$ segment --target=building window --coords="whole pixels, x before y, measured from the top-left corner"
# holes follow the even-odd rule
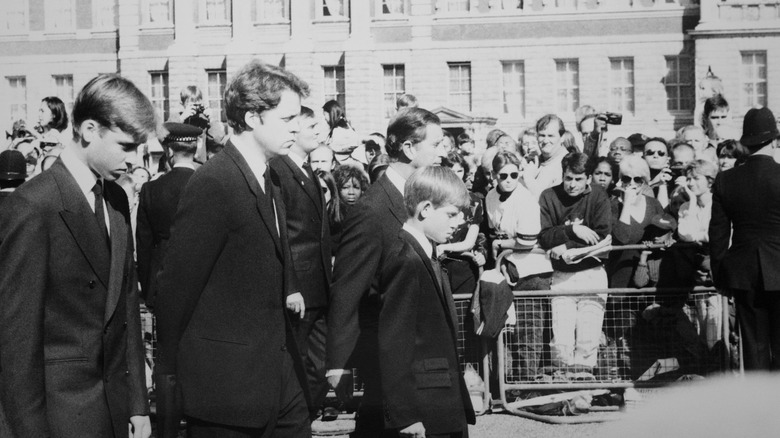
[[[741,103],[743,109],[766,106],[767,104],[767,63],[766,52],[762,51],[758,52],[741,52],[741,91]]]
[[[692,58],[688,55],[666,56],[667,74],[664,81],[667,97],[667,109],[670,111],[691,111],[694,107],[694,82],[693,77]]]
[[[406,0],[380,0],[380,5],[381,15],[406,15]]]
[[[502,62],[503,76],[503,103],[504,113],[518,114],[524,117],[525,113],[525,80],[524,63],[521,61],[511,61],[509,62]]]
[[[328,66],[323,67],[324,75],[324,101],[335,100],[344,108],[346,108],[345,101],[345,75],[343,66]]]
[[[468,12],[470,8],[470,0],[437,0],[436,6],[439,11],[444,12],[452,13],[453,12]]]
[[[287,21],[289,16],[288,6],[289,2],[286,0],[256,0],[256,12],[255,21],[262,22],[272,22]]]
[[[202,23],[221,24],[228,23],[231,17],[230,10],[230,0],[201,0],[200,7],[200,22]]]
[[[579,104],[579,67],[578,60],[574,59],[567,60],[556,60],[555,88],[556,92],[555,100],[556,104],[556,110],[561,113],[575,111]]]
[[[47,0],[44,5],[45,11],[45,27],[47,31],[71,31],[75,29],[75,0]]]
[[[213,110],[219,112],[221,122],[225,122],[227,121],[224,109],[223,102],[224,93],[226,85],[226,70],[207,70],[207,91],[208,107]]]
[[[321,17],[325,18],[336,17],[348,17],[348,2],[345,0],[319,0],[321,4]]]
[[[471,65],[469,61],[464,63],[448,63],[449,73],[449,84],[448,103],[454,109],[465,111],[471,111]]]
[[[164,121],[169,119],[169,97],[168,75],[167,71],[163,71],[159,72],[150,72],[150,100],[157,111],[157,115]]]
[[[116,27],[115,20],[115,0],[93,0],[93,7],[94,11],[93,18],[93,28],[98,29],[112,29]]]
[[[68,111],[72,110],[74,98],[73,75],[53,75],[54,87],[54,95],[60,98],[63,102],[68,110]]]
[[[405,93],[405,66],[402,64],[398,65],[383,65],[383,83],[385,110],[385,117],[388,118],[392,117],[396,111],[396,103],[399,97]]]
[[[9,112],[12,122],[21,119],[27,119],[27,106],[26,83],[26,77],[22,76],[10,77],[7,78],[9,89],[7,100],[9,107]]]
[[[634,65],[633,58],[610,58],[611,67],[610,72],[610,99],[609,101],[610,109],[614,111],[634,114],[635,109],[634,88]]]
[[[173,14],[172,7],[173,0],[142,0],[143,24],[160,25],[167,25],[172,23],[172,18]]]
[[[27,32],[29,19],[28,14],[29,7],[26,0],[16,0],[12,1],[0,2],[0,33],[22,33]]]

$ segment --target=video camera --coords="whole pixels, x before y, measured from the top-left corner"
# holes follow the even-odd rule
[[[596,118],[603,120],[608,124],[615,125],[622,125],[622,114],[618,113],[608,112],[597,114]]]

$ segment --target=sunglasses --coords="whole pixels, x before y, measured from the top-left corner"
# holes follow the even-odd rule
[[[621,182],[625,185],[630,184],[632,181],[637,184],[640,185],[644,183],[644,178],[637,176],[633,177],[627,176],[621,176]]]
[[[513,172],[509,173],[499,173],[498,175],[501,180],[506,180],[507,178],[516,179],[518,178],[519,174],[518,172]]]
[[[644,152],[644,156],[650,156],[659,155],[657,156],[662,157],[666,156],[666,152],[663,150],[647,150]]]

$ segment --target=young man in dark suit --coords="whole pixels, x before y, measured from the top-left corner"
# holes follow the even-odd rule
[[[750,109],[745,116],[740,143],[751,152],[744,164],[720,173],[712,186],[713,202],[709,233],[712,275],[717,288],[734,296],[742,336],[745,370],[780,370],[780,272],[777,268],[780,261],[780,166],[774,158],[779,136],[775,117],[768,108]]]
[[[225,91],[225,111],[234,133],[224,150],[200,167],[190,179],[180,201],[159,280],[159,289],[156,308],[159,352],[156,366],[158,376],[173,375],[181,390],[189,437],[306,437],[311,435],[305,378],[285,305],[286,297],[300,291],[293,283],[292,266],[287,235],[285,205],[280,193],[279,177],[267,163],[273,156],[287,154],[299,129],[300,98],[308,94],[308,86],[287,70],[256,61],[252,61],[237,72]]]
[[[449,169],[436,166],[417,170],[406,180],[404,202],[408,218],[388,251],[389,257],[381,272],[378,287],[382,303],[379,318],[379,364],[383,389],[385,436],[454,437],[468,437],[468,424],[475,424],[475,417],[467,388],[460,369],[457,352],[457,316],[448,280],[435,256],[434,243],[445,243],[463,219],[462,210],[470,205],[470,198],[462,180]]]
[[[153,311],[158,288],[157,278],[168,243],[170,231],[182,192],[195,170],[195,157],[198,139],[202,132],[199,128],[181,123],[167,122],[163,126],[167,133],[163,141],[170,155],[171,170],[159,178],[146,183],[141,190],[137,215],[136,238],[137,265],[142,297],[147,307]],[[157,428],[156,433],[158,438],[176,437],[182,416],[180,403],[176,396],[175,383],[155,375],[156,417]]]
[[[288,155],[280,155],[270,161],[270,166],[279,176],[282,197],[285,205],[289,244],[293,263],[295,280],[301,293],[287,296],[287,307],[301,316],[292,320],[299,351],[306,369],[311,401],[310,410],[314,419],[329,390],[325,378],[325,341],[327,326],[326,320],[329,288],[332,268],[331,259],[330,230],[325,202],[319,181],[308,162],[308,154],[318,146],[315,129],[317,121],[312,110],[302,106],[299,118],[300,129]],[[332,411],[328,417],[334,420]]]
[[[126,171],[138,148],[155,130],[154,106],[131,82],[116,75],[100,75],[87,83],[76,98],[73,109],[73,138],[52,167],[19,188],[6,201],[0,214],[0,357],[0,398],[14,437],[128,437],[128,422],[134,438],[149,437],[151,430],[145,382],[138,299],[128,201],[124,191],[114,181]]]
[[[380,304],[377,291],[378,275],[387,259],[387,251],[407,217],[403,202],[403,189],[405,181],[415,169],[439,163],[446,152],[442,146],[443,134],[439,119],[435,114],[420,108],[410,108],[396,114],[388,126],[386,151],[393,161],[387,172],[373,184],[351,209],[344,223],[339,247],[336,254],[328,317],[327,360],[327,378],[341,400],[347,400],[351,395],[351,366],[356,365],[361,371],[365,389],[356,424],[356,436],[374,437],[383,432],[381,382],[378,374],[377,331]]]

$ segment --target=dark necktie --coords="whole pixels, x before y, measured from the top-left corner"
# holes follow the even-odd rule
[[[439,286],[442,291],[444,290],[443,278],[443,274],[440,262],[436,256],[436,250],[434,247],[431,257],[431,263]]]
[[[103,193],[103,184],[102,180],[98,180],[92,190],[95,196],[95,207],[94,211],[98,226],[108,246],[110,247],[108,230],[105,218],[104,200]]]
[[[304,172],[309,179],[313,181],[314,181],[314,176],[310,165],[308,162],[304,162],[303,165]]]
[[[270,167],[266,167],[263,177],[265,200],[267,206],[272,213],[274,218],[275,223],[274,225],[278,234],[278,219],[276,216],[276,211],[273,199],[273,195],[272,188],[273,186],[270,174]]]

